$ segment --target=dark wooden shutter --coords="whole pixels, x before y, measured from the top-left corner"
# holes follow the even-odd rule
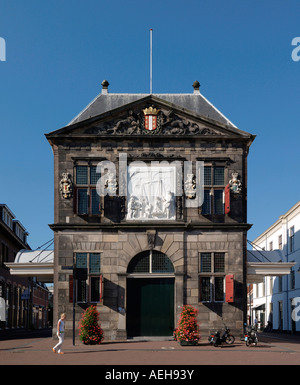
[[[229,303],[234,302],[234,275],[232,274],[228,274],[230,275],[226,275],[226,294],[225,301]]]
[[[74,282],[73,275],[69,275],[69,302],[72,303],[73,303],[73,288]]]
[[[76,215],[77,213],[77,188],[78,187],[74,186],[73,191],[73,211]]]
[[[100,293],[99,294],[100,298],[99,299],[101,304],[103,301],[103,276],[101,273],[100,277],[99,288]]]
[[[225,190],[225,214],[228,214],[230,211],[230,185],[228,185],[230,184],[226,185]]]

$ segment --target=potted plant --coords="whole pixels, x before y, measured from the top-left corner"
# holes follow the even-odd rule
[[[197,317],[198,311],[194,307],[189,305],[183,306],[177,327],[174,332],[174,336],[175,340],[179,341],[180,345],[197,345],[201,338],[199,326],[197,322]]]
[[[96,306],[89,306],[82,315],[82,317],[79,323],[79,338],[84,344],[88,344],[92,345],[96,344],[100,344],[104,338],[102,329],[98,322],[99,320],[99,313],[96,309]]]

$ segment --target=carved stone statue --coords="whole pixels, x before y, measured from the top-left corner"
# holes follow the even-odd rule
[[[127,219],[135,219],[139,218],[141,206],[137,197],[131,196],[128,203],[127,210]]]
[[[196,195],[196,187],[195,176],[192,174],[187,174],[187,179],[185,182],[185,194],[188,199],[194,199]]]
[[[111,130],[113,134],[122,133],[132,134],[137,133],[138,130],[140,125],[140,122],[137,116],[135,116],[133,111],[131,109],[128,113],[128,117],[124,119],[120,120],[113,126]]]
[[[107,191],[110,196],[115,196],[117,191],[117,183],[116,178],[113,172],[108,172],[105,181],[104,187]]]
[[[164,198],[163,208],[163,212],[166,216],[167,219],[169,219],[174,216],[174,212],[175,204],[174,195],[169,191],[165,200]]]

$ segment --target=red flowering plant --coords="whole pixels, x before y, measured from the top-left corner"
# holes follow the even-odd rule
[[[79,323],[79,338],[83,343],[88,345],[101,344],[104,337],[103,335],[103,331],[99,323],[98,324],[99,318],[99,313],[96,309],[96,306],[91,306],[86,309],[84,313],[82,313],[82,317]]]
[[[201,338],[199,326],[197,322],[197,317],[198,311],[193,307],[189,305],[183,306],[177,327],[174,332],[174,339],[182,343],[189,343],[198,344]]]

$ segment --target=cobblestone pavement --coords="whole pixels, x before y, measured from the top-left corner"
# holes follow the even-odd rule
[[[96,346],[84,345],[77,339],[74,346],[72,339],[66,339],[64,345],[64,355],[53,354],[52,348],[58,341],[45,332],[28,334],[16,334],[10,338],[2,337],[0,332],[0,365],[98,365],[103,366],[102,371],[107,372],[104,366],[108,366],[108,371],[113,368],[117,369],[119,365],[133,368],[141,365],[148,366],[143,369],[149,371],[151,367],[172,365],[173,368],[177,368],[207,365],[300,365],[300,337],[286,335],[268,334],[259,334],[259,344],[255,347],[248,348],[240,338],[236,338],[234,345],[223,345],[217,348],[209,345],[207,337],[203,336],[199,346],[180,346],[176,341],[123,341],[105,342]]]

